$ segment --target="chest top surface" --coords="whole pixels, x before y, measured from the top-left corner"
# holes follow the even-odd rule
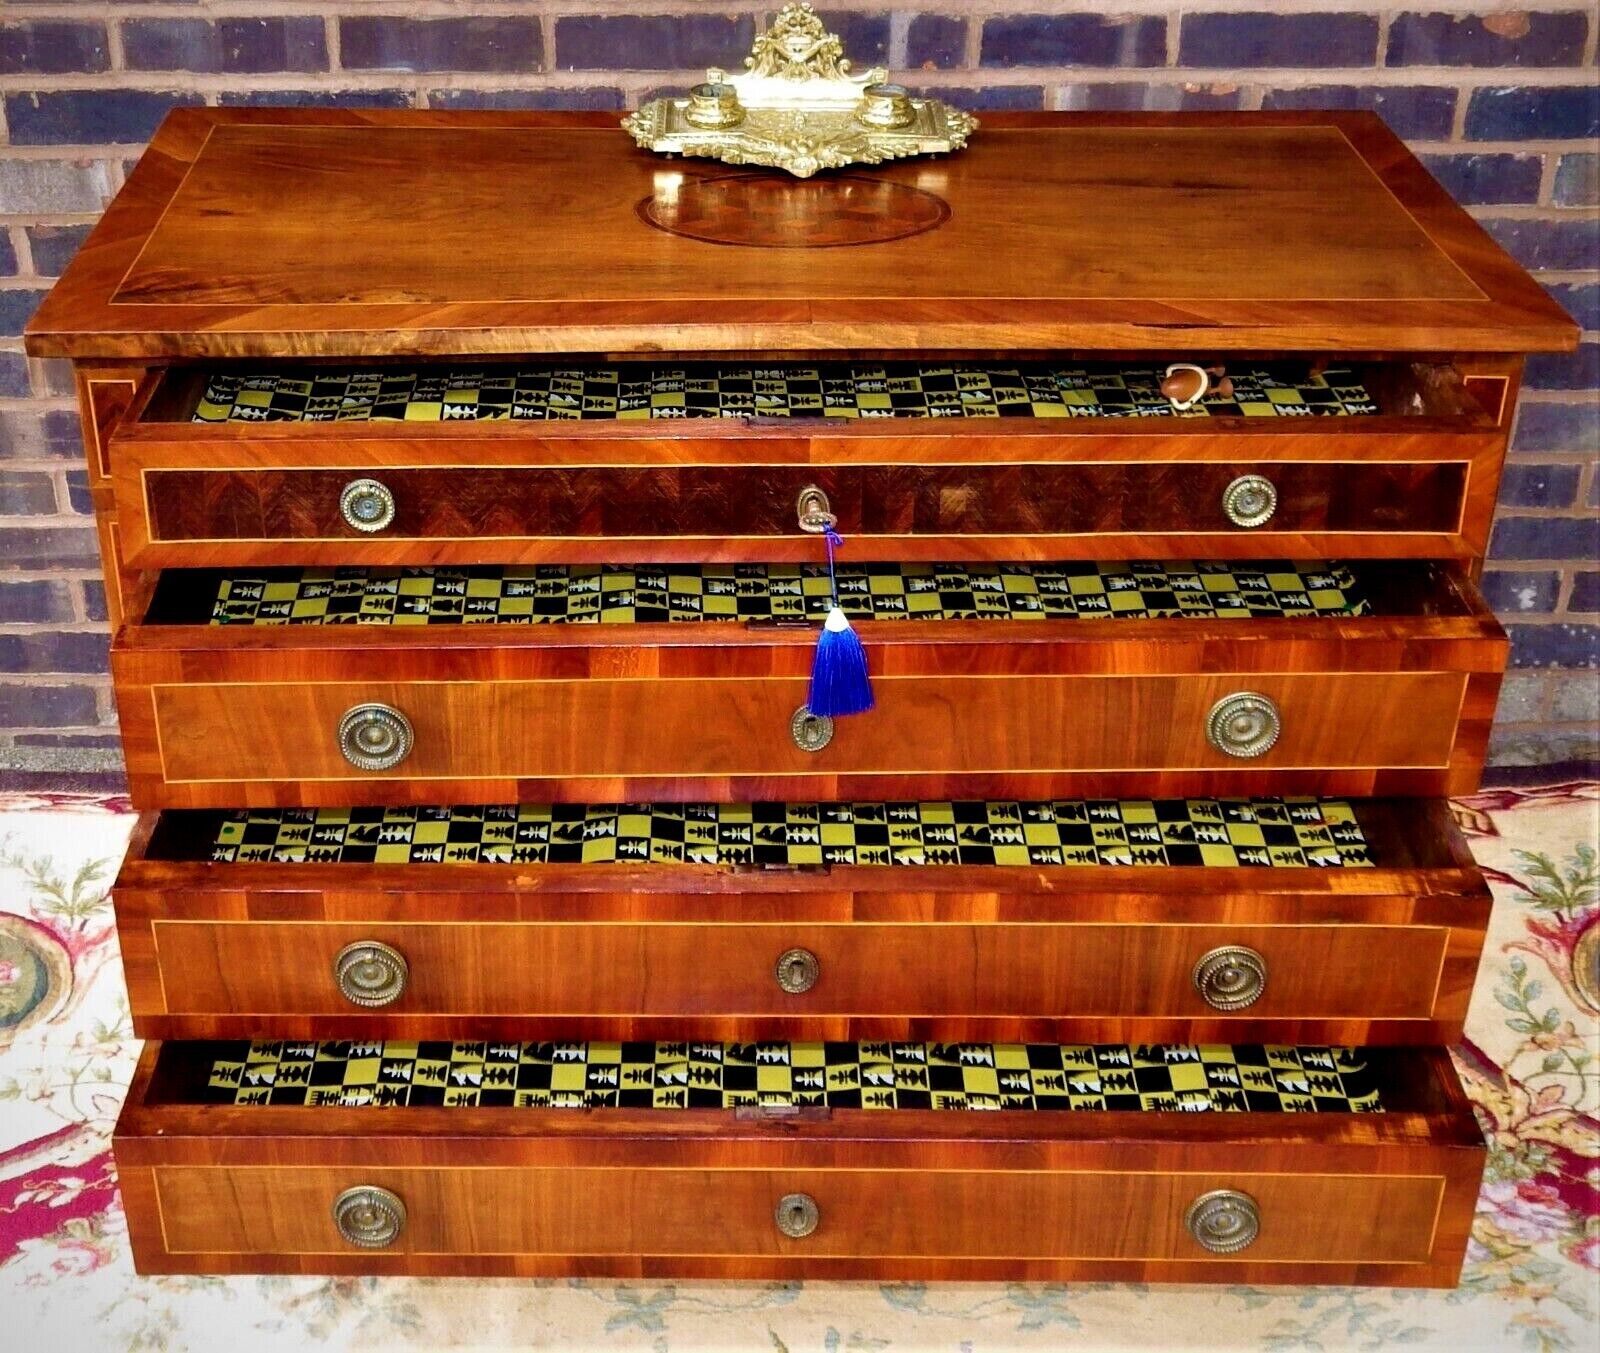
[[[29,328],[29,351],[53,355],[145,357],[509,352],[1074,350],[1266,349],[1336,351],[1525,351],[1569,347],[1573,324],[1444,193],[1378,120],[1366,114],[992,114],[964,153],[809,179],[641,152],[607,115],[185,108],[174,113]]]

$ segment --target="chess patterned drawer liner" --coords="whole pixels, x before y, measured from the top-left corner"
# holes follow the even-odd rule
[[[1361,1049],[1328,1046],[930,1043],[838,1041],[674,1042],[301,1042],[259,1041],[218,1046],[197,1102],[245,1106],[734,1109],[745,1106],[805,1108],[1179,1112],[1383,1112],[1379,1090]]]
[[[1214,391],[1189,411],[1175,409],[1159,387],[1166,366],[1035,363],[997,365],[896,363],[885,365],[837,363],[769,366],[670,365],[556,366],[327,369],[210,373],[191,418],[196,422],[330,421],[655,420],[698,418],[988,418],[1285,417],[1374,415],[1380,409],[1358,373],[1342,366],[1319,371],[1305,363],[1228,363],[1229,392]]]
[[[151,623],[207,623],[213,625],[397,625],[821,621],[830,605],[831,587],[824,565],[737,564],[660,566],[558,565],[370,569],[358,567],[234,572],[215,579],[166,576],[145,618]],[[1161,562],[968,565],[960,564],[839,564],[837,598],[848,615],[861,620],[998,620],[1307,617],[1364,615],[1371,609],[1347,565],[1303,561]]]
[[[1375,864],[1353,806],[1344,800],[1306,798],[1207,800],[1062,800],[1043,802],[974,802],[526,805],[247,810],[222,816],[207,856],[215,862],[466,864],[696,864],[726,866],[1068,866],[1362,868]]]

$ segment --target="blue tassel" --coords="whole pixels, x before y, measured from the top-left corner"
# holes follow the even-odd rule
[[[843,610],[836,605],[830,609],[817,643],[807,705],[814,715],[834,717],[859,713],[873,709],[874,702],[864,649]]]
[[[814,715],[833,717],[865,712],[873,708],[874,702],[864,648],[839,603],[834,571],[834,551],[843,544],[842,538],[831,527],[825,532],[832,603],[817,643],[807,706]]]

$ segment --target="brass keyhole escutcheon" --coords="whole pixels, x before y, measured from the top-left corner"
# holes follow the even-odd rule
[[[834,736],[834,722],[831,717],[813,714],[807,706],[802,705],[794,713],[791,720],[791,736],[796,746],[803,751],[813,753],[819,752],[828,746]]]
[[[819,1207],[812,1197],[803,1193],[787,1194],[779,1200],[774,1212],[775,1221],[780,1232],[787,1237],[797,1239],[805,1238],[816,1230],[820,1220]]]
[[[1247,1194],[1236,1190],[1223,1189],[1206,1193],[1195,1199],[1186,1211],[1185,1223],[1193,1239],[1208,1252],[1219,1254],[1232,1254],[1243,1250],[1255,1241],[1260,1231],[1259,1209],[1254,1199]]]
[[[1259,952],[1245,946],[1235,945],[1216,948],[1203,955],[1196,963],[1192,976],[1194,986],[1205,1001],[1214,1008],[1223,1011],[1232,1011],[1246,1008],[1258,1000],[1264,991],[1266,976],[1265,960]]]
[[[347,945],[336,957],[334,967],[335,979],[341,994],[354,1005],[369,1008],[382,1007],[393,1003],[404,993],[409,977],[409,965],[400,951],[378,941],[366,940]]]
[[[374,1186],[356,1186],[341,1193],[333,1203],[332,1214],[339,1233],[349,1244],[366,1249],[388,1248],[399,1237],[406,1224],[406,1210],[400,1198],[389,1190]]]
[[[778,984],[783,991],[790,994],[803,994],[815,987],[820,975],[820,964],[816,955],[807,949],[796,947],[785,951],[779,958],[775,966],[775,973]]]
[[[800,491],[797,500],[797,524],[802,531],[814,534],[822,534],[837,524],[837,517],[832,512],[828,497],[822,489],[814,485],[808,485]]]

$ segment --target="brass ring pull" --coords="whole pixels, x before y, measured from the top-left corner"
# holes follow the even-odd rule
[[[399,1237],[406,1224],[406,1210],[400,1198],[391,1191],[374,1186],[357,1186],[343,1192],[334,1200],[332,1212],[336,1227],[345,1241],[354,1246],[366,1249],[379,1249],[388,1247]]]
[[[334,974],[340,993],[354,1005],[369,1008],[381,1007],[394,1003],[404,993],[409,977],[408,963],[400,951],[378,941],[365,940],[344,947],[335,958]]]
[[[831,717],[813,714],[808,706],[802,705],[794,713],[791,720],[791,733],[794,743],[800,750],[812,753],[820,752],[830,744],[834,733],[834,721]]]
[[[814,987],[820,975],[820,964],[816,955],[807,949],[796,947],[785,951],[776,962],[775,974],[779,987],[788,994],[804,994]]]
[[[816,1230],[820,1220],[819,1207],[812,1197],[803,1193],[787,1194],[780,1199],[774,1211],[775,1222],[780,1232],[786,1237],[800,1239],[810,1236]]]
[[[814,534],[820,534],[837,525],[837,516],[833,514],[826,494],[818,486],[810,485],[801,490],[797,500],[797,523],[800,530]]]
[[[1259,952],[1245,946],[1231,945],[1212,949],[1197,961],[1192,974],[1193,985],[1207,1004],[1220,1011],[1236,1011],[1250,1006],[1263,994],[1266,977],[1265,960]]]
[[[372,478],[359,478],[346,484],[340,495],[339,505],[342,518],[351,528],[364,533],[375,533],[383,530],[394,522],[396,507],[395,500],[389,489],[382,483]]]
[[[1274,484],[1266,477],[1254,473],[1235,478],[1225,487],[1222,498],[1222,507],[1225,515],[1232,524],[1243,529],[1252,529],[1262,526],[1272,518],[1278,506],[1278,495]]]
[[[1185,1214],[1185,1224],[1194,1240],[1204,1249],[1214,1254],[1232,1254],[1243,1250],[1256,1240],[1260,1227],[1259,1209],[1254,1199],[1238,1190],[1222,1189],[1203,1194],[1191,1203]]]
[[[1218,700],[1207,715],[1206,734],[1209,742],[1217,750],[1236,759],[1251,759],[1262,756],[1277,743],[1281,730],[1281,716],[1275,703],[1267,696],[1254,692],[1236,692]]]
[[[337,732],[338,748],[349,763],[361,770],[378,771],[391,769],[405,759],[412,747],[414,738],[412,725],[405,715],[391,706],[373,702],[354,706],[341,717]]]

